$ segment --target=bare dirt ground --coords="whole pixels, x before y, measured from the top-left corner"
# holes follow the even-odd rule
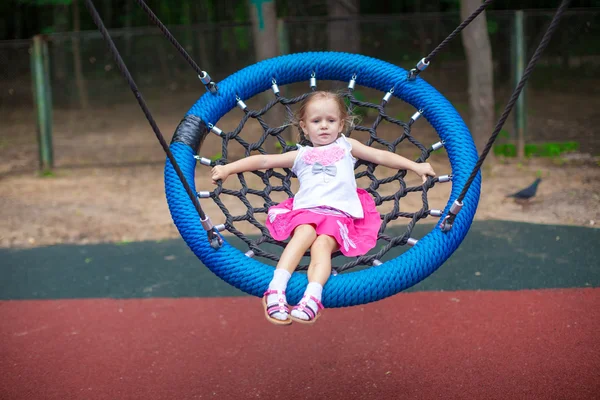
[[[156,240],[180,237],[169,214],[164,194],[163,169],[164,154],[137,106],[133,104],[102,110],[89,114],[57,110],[54,115],[55,127],[54,139],[56,168],[51,176],[41,177],[37,171],[37,154],[32,113],[13,112],[3,116],[5,123],[0,141],[0,247],[21,248],[67,243],[83,244],[87,243]],[[600,225],[600,169],[597,158],[582,155],[558,159],[531,159],[522,163],[504,159],[484,164],[482,190],[476,220],[495,219],[547,224],[564,224],[591,227]],[[156,118],[168,142],[182,115],[180,104],[163,104]],[[527,207],[517,204],[505,196],[531,184],[538,175],[543,179],[535,198]],[[445,208],[452,183],[437,185],[429,194],[430,208]],[[196,190],[213,190],[208,176],[209,167],[198,166],[196,174]],[[431,161],[439,175],[451,173],[446,154],[442,152],[433,156]],[[216,225],[225,221],[224,217],[211,200],[202,200],[201,204]],[[209,157],[220,152],[220,143],[207,139],[200,155]],[[437,140],[427,128],[415,128],[414,134],[428,146]],[[405,198],[401,204],[403,210],[414,211],[420,208],[420,196]],[[218,122],[223,130],[231,130],[239,121],[240,113],[236,117]],[[246,210],[236,198],[227,204],[233,214],[242,214]],[[409,158],[415,156],[414,150],[407,148],[400,152]],[[230,159],[242,156],[240,148],[231,150]],[[386,135],[391,126],[382,126],[380,134]],[[251,133],[260,128],[255,125],[248,127]],[[383,194],[394,189],[382,187]],[[408,184],[418,182],[411,176]],[[189,99],[182,99],[189,105]]]

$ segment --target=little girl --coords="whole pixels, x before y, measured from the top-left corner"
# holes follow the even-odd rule
[[[359,256],[365,254],[376,245],[381,220],[372,197],[364,190],[357,187],[354,172],[354,164],[358,158],[394,169],[412,170],[426,181],[427,177],[436,175],[429,163],[417,163],[391,152],[372,148],[344,135],[353,128],[353,117],[349,115],[342,97],[331,92],[317,91],[311,93],[300,106],[296,119],[301,134],[312,143],[312,147],[304,145],[297,150],[279,154],[251,156],[223,166],[215,166],[212,170],[212,180],[215,185],[218,180],[225,181],[229,175],[250,171],[275,168],[291,168],[298,178],[300,184],[298,193],[293,197],[269,209],[266,225],[274,239],[282,241],[291,237],[280,258],[269,286],[262,299],[266,318],[274,324],[286,325],[295,321],[303,323],[314,323],[323,308],[321,301],[323,287],[331,274],[331,254],[339,249],[344,256]],[[310,248],[311,258],[307,273],[309,282],[301,301],[290,310],[286,300],[285,290],[288,282],[304,254]]]

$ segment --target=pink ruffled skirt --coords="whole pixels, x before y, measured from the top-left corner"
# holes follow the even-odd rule
[[[363,189],[358,188],[357,193],[364,212],[364,218],[353,218],[335,209],[328,209],[323,207],[293,210],[293,197],[277,205],[269,208],[268,217],[265,224],[274,239],[281,241],[286,240],[293,232],[297,226],[305,224],[313,225],[318,235],[326,234],[335,238],[343,255],[348,256],[360,256],[365,254],[376,245],[378,233],[381,223],[380,215],[371,196]]]

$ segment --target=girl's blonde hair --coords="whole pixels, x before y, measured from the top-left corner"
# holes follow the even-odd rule
[[[297,140],[301,144],[311,143],[310,141],[301,128],[300,123],[305,117],[307,107],[312,101],[322,99],[330,99],[335,101],[340,111],[340,117],[344,124],[343,134],[347,134],[352,131],[358,121],[358,117],[351,114],[346,104],[342,95],[338,93],[327,91],[316,91],[310,93],[302,102],[299,109],[295,114],[292,121],[293,125],[297,126],[299,133]]]

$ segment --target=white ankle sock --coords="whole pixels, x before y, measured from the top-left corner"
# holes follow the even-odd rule
[[[281,290],[285,290],[288,282],[292,275],[287,271],[283,269],[276,269],[273,277],[269,285],[269,289]]]
[[[316,282],[310,282],[307,286],[303,296],[308,296],[307,305],[318,313],[319,309],[315,301],[310,299],[310,295],[320,301],[322,297],[323,286]],[[296,310],[292,310],[291,313],[294,317],[305,320],[307,320],[310,318],[302,311]]]
[[[283,269],[276,269],[272,280],[269,285],[269,289],[278,290],[285,290],[288,282],[292,275],[287,271]],[[271,294],[267,296],[267,304],[277,303],[281,296],[277,294]],[[285,320],[288,318],[288,314],[279,312],[277,312],[272,315],[273,318],[281,320]],[[282,295],[284,302],[286,301],[286,296]]]

